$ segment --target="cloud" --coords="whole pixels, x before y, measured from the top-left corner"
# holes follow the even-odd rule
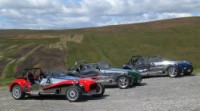
[[[10,0],[0,0],[0,29],[52,29],[73,28],[92,27],[117,24],[132,23],[143,22],[164,19],[181,17],[185,17],[199,15],[200,11],[200,1],[196,0],[177,0],[179,1],[171,0],[111,0],[14,0],[16,1]]]

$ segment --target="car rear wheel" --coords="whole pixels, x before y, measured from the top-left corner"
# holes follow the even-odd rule
[[[13,98],[17,100],[24,99],[25,97],[25,93],[22,91],[20,86],[18,85],[14,85],[12,88],[12,94]]]
[[[130,84],[130,79],[126,76],[120,76],[117,80],[117,84],[119,88],[124,89],[128,88]]]
[[[172,66],[170,67],[169,67],[167,71],[169,76],[173,78],[174,78],[180,75],[180,72],[176,67]]]
[[[105,89],[104,85],[103,85],[99,83],[97,85],[97,91],[96,89],[97,92],[98,93],[92,96],[99,97],[103,96],[103,95],[105,91]]]
[[[81,98],[82,94],[82,93],[81,89],[77,86],[72,86],[68,87],[68,88],[66,92],[66,97],[70,102],[74,102],[79,100]]]

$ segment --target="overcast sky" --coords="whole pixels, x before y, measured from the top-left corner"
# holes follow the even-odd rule
[[[110,25],[124,24],[131,23],[145,22],[164,19],[182,17],[196,16],[200,16],[200,0],[0,0],[0,29],[67,29],[88,27],[92,27]]]

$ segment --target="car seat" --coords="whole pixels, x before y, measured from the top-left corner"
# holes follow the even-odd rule
[[[29,72],[27,76],[27,79],[31,84],[35,84],[35,82],[33,74],[30,72]]]

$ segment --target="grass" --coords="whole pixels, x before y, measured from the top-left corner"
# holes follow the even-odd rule
[[[36,46],[44,45],[48,45],[56,42],[59,41],[59,38],[40,38],[42,39],[35,38],[37,39],[32,38],[26,39],[28,38],[21,39],[23,38],[18,39],[14,38],[4,38],[2,37],[0,41],[0,54],[1,58],[0,62],[2,62],[0,70],[1,74],[0,75],[1,78],[10,78],[14,77],[14,75],[17,69],[15,68],[19,67],[16,65],[20,64],[17,62],[22,62],[25,60],[22,60],[27,58],[26,56],[32,49],[38,47]],[[8,62],[7,64],[3,64],[4,61],[8,61]],[[9,62],[13,61],[13,60],[16,61],[10,64],[9,63]],[[10,35],[12,35],[11,33]],[[5,66],[2,66],[3,65]]]
[[[60,40],[57,38],[47,38],[33,39],[35,38],[29,39],[20,39],[22,38],[18,39],[11,39],[3,38],[5,39],[1,39],[0,42],[1,43],[12,45],[17,45],[15,44],[21,45],[30,44],[31,43],[46,44],[54,43]]]
[[[199,32],[196,31],[196,34],[192,34],[194,30],[192,27],[184,28],[184,32],[182,28],[176,27],[173,29],[168,29],[157,31],[159,30],[150,30],[143,29],[130,32],[121,32],[103,33],[95,32],[89,33],[85,36],[84,41],[80,44],[75,43],[68,45],[69,50],[70,50],[68,58],[68,64],[71,64],[72,62],[77,60],[77,56],[81,56],[79,57],[90,60],[94,62],[102,60],[106,60],[110,62],[114,67],[120,67],[126,62],[127,62],[132,55],[142,55],[146,56],[153,55],[161,55],[167,59],[176,60],[187,60],[192,61],[195,67],[200,67],[199,61],[200,59],[200,45],[199,43],[200,39]],[[193,26],[196,28],[198,26]],[[200,26],[197,28],[200,29]]]
[[[14,78],[6,78],[4,79],[0,79],[0,85],[1,87],[4,86],[8,86],[13,80],[14,82]]]
[[[200,69],[194,69],[194,71],[192,72],[200,74]]]

